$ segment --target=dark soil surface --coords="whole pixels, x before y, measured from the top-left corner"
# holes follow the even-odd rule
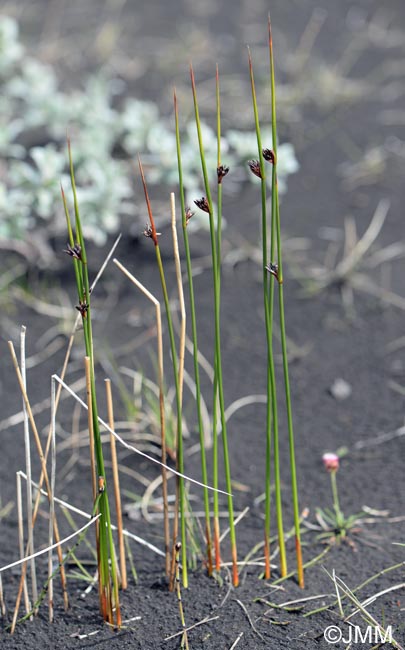
[[[322,544],[311,527],[304,527],[304,562],[309,562],[329,548],[321,560],[306,570],[306,591],[299,589],[294,576],[278,585],[258,579],[263,567],[250,564],[241,569],[241,586],[233,590],[226,566],[219,582],[208,578],[200,562],[182,596],[187,627],[210,618],[189,633],[190,649],[346,647],[348,643],[327,644],[323,634],[327,626],[336,625],[348,640],[350,632],[335,603],[332,570],[352,589],[394,564],[405,562],[405,550],[396,544],[405,538],[404,409],[404,259],[376,265],[377,252],[403,239],[404,163],[405,15],[403,2],[324,2],[322,8],[311,0],[302,2],[274,2],[271,8],[280,82],[280,139],[293,142],[301,168],[290,180],[281,208],[285,238],[286,312],[301,510],[308,508],[307,524],[316,525],[316,508],[331,507],[330,483],[321,461],[323,452],[346,449],[337,477],[342,511],[348,516],[372,508],[348,541],[337,546]],[[169,106],[171,85],[186,86],[188,58],[211,84],[214,61],[224,60],[225,76],[237,79],[225,88],[224,119],[242,125],[250,113],[244,44],[259,48],[258,67],[266,81],[266,2],[219,3],[178,0],[172,2],[126,3],[122,17],[122,39],[111,55],[114,67],[130,50],[132,34],[135,62],[145,55],[145,68],[140,71],[137,94]],[[133,619],[117,633],[101,623],[95,590],[82,599],[86,583],[69,579],[70,609],[64,613],[58,584],[55,580],[55,623],[48,624],[46,602],[33,622],[21,623],[12,637],[5,631],[12,615],[19,578],[19,568],[2,574],[6,609],[0,641],[5,648],[179,648],[181,637],[165,640],[181,629],[176,597],[165,587],[163,558],[134,541],[131,545],[139,580],[122,595],[123,619]],[[51,374],[60,372],[75,311],[75,288],[68,258],[59,253],[60,268],[50,274],[28,271],[27,283],[34,305],[12,293],[2,303],[0,355],[1,422],[0,493],[2,506],[15,499],[15,472],[24,467],[23,426],[8,419],[21,410],[21,399],[6,342],[11,337],[17,348],[20,325],[27,325],[28,391],[32,406],[48,398]],[[247,395],[264,395],[266,384],[266,355],[260,266],[252,258],[259,241],[260,210],[258,189],[248,185],[236,196],[226,196],[222,293],[223,361],[226,405]],[[138,369],[154,380],[154,312],[111,263],[93,297],[101,415],[105,412],[103,378],[113,378],[116,420],[130,420],[123,396],[132,390],[131,381],[118,371],[121,366]],[[240,561],[263,539],[265,407],[262,401],[239,409],[229,421],[230,453],[236,513],[250,508],[236,528]],[[58,417],[57,496],[90,512],[91,503],[84,413],[78,425],[84,445],[79,446],[72,399],[62,401]],[[387,218],[376,242],[346,281],[333,283],[308,298],[302,284],[316,266],[342,257],[351,216],[361,237],[383,198],[390,202]],[[80,69],[101,65],[90,47],[96,26],[106,17],[97,15],[97,2],[64,5],[57,38],[76,33],[78,46],[72,60],[51,53],[70,83]],[[379,594],[367,610],[385,627],[391,626],[398,644],[405,645],[403,566],[377,577],[358,592],[360,601]],[[212,280],[207,235],[199,234],[192,237],[192,255],[200,272],[195,278],[201,352],[213,364]],[[161,296],[152,242],[124,235],[115,255],[156,295]],[[140,499],[159,469],[120,449],[122,491],[125,505]],[[287,429],[282,392],[282,369],[277,348],[280,407],[281,453],[285,530],[292,527]],[[49,9],[58,3],[17,3],[6,11],[20,10],[23,30],[32,46]],[[163,549],[163,526],[151,505],[148,518],[125,518],[127,529]],[[17,558],[17,520],[15,507],[0,523],[0,567]],[[184,401],[190,436],[186,441],[186,473],[200,480],[192,396],[186,389]],[[66,378],[69,385],[82,377],[83,345],[80,331]],[[161,242],[170,291],[175,299],[170,232],[163,228]],[[351,395],[340,401],[330,393],[335,379],[344,379],[351,387]],[[150,454],[152,445],[132,428],[124,437]],[[46,544],[46,503],[38,525],[38,547]],[[92,271],[97,271],[107,250],[89,249]],[[49,410],[41,409],[36,418],[44,439],[49,425]],[[36,358],[52,340],[61,345],[45,359]],[[203,373],[203,392],[210,410],[212,386]],[[193,509],[203,507],[200,490],[192,485]],[[296,612],[274,606],[305,598]],[[289,571],[295,570],[293,540],[288,541]],[[330,602],[329,610],[307,617],[303,614]],[[167,385],[172,385],[169,354],[164,361]],[[318,20],[321,24],[312,49],[305,54]],[[41,313],[43,299],[61,313]],[[46,559],[39,562],[40,584],[45,581]],[[62,535],[72,530],[58,512]],[[296,74],[295,50],[303,62],[302,73]],[[222,559],[231,560],[225,540]],[[185,365],[192,375],[192,359],[188,354]],[[39,463],[33,458],[34,476],[39,476]],[[354,643],[353,647],[372,647],[375,643]],[[78,552],[82,559],[90,557],[85,547]],[[279,577],[276,557],[272,579]],[[55,242],[55,251],[62,250],[64,242]],[[352,621],[366,629],[358,615]],[[48,37],[55,27],[49,18]],[[237,251],[239,264],[230,263]]]

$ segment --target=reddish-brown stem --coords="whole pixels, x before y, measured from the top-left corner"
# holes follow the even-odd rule
[[[238,565],[238,564],[236,548],[232,545],[232,560],[233,586],[238,588],[239,584]]]
[[[220,547],[220,536],[219,521],[217,517],[215,517],[214,520],[214,537],[215,559],[215,565],[216,571],[220,571],[221,562]]]
[[[304,570],[302,556],[302,551],[300,539],[296,536],[295,540],[297,567],[298,582],[300,587],[303,588],[305,587],[304,574]]]
[[[145,178],[142,164],[139,155],[138,158],[138,163],[142,182],[148,213],[151,227],[152,231],[151,236],[155,246],[158,246],[158,242],[157,233],[153,216],[150,201],[148,192]]]

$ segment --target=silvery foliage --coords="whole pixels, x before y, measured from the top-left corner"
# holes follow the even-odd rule
[[[155,103],[126,98],[119,111],[114,105],[114,99],[123,89],[119,82],[100,75],[91,77],[86,81],[84,89],[66,93],[61,90],[53,69],[28,55],[20,41],[17,22],[8,17],[1,17],[0,23],[0,237],[4,240],[25,240],[30,230],[37,238],[63,231],[65,227],[60,195],[60,184],[69,187],[66,150],[66,133],[68,129],[72,141],[79,200],[86,236],[101,245],[109,234],[118,231],[122,219],[135,216],[132,182],[134,171],[133,158],[139,151],[147,168],[148,183],[173,186],[177,183],[176,145],[172,122],[162,118]],[[255,133],[232,130],[224,135],[222,150],[226,164],[231,166],[234,173],[227,178],[227,183],[236,185],[251,175],[246,172],[246,160],[253,157],[257,149]],[[194,124],[189,124],[182,135],[182,157],[185,187],[189,201],[202,195],[200,163]],[[278,150],[280,190],[284,191],[287,177],[299,168],[291,144],[282,144]],[[211,128],[203,124],[203,134],[208,168],[216,172],[216,136]],[[192,221],[194,227],[208,222],[196,214]],[[271,141],[269,135],[264,134],[263,142]]]

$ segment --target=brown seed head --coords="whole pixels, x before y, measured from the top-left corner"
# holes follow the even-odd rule
[[[142,164],[139,155],[138,157],[138,162],[145,198],[146,203],[150,222],[150,232],[149,230],[149,226],[146,227],[146,231],[144,231],[145,236],[151,237],[153,241],[155,246],[158,246],[158,240],[157,238],[160,233],[157,233],[153,216],[152,211],[151,205],[147,188],[146,181],[144,173]]]
[[[253,174],[258,177],[262,179],[262,175],[260,167],[260,162],[257,160],[249,160],[248,163],[250,169]]]
[[[186,225],[188,225],[188,223],[194,214],[190,208],[191,207],[186,207],[185,211],[185,215]]]
[[[218,184],[222,184],[221,183],[223,179],[229,172],[229,168],[228,166],[220,165],[217,169]]]
[[[146,223],[145,229],[143,232],[144,236],[148,238],[152,238],[154,240],[155,244],[156,246],[157,244],[157,237],[161,235],[161,233],[159,232],[154,232],[154,231],[151,225],[147,224]],[[156,241],[155,243],[155,239],[156,237]]]
[[[266,161],[274,165],[276,161],[275,155],[272,149],[263,149],[262,151],[263,157]]]
[[[265,268],[269,273],[275,277],[277,281],[279,281],[278,270],[278,264],[270,262]]]
[[[86,318],[89,306],[88,303],[84,301],[80,301],[79,305],[76,305],[76,308],[80,313],[83,319]]]
[[[195,205],[203,211],[209,214],[210,212],[210,210],[208,202],[205,196],[200,199],[194,200]]]
[[[73,258],[81,261],[82,259],[81,253],[81,249],[80,245],[76,243],[73,247],[68,243],[67,243],[66,247],[67,248],[62,251],[64,252]]]

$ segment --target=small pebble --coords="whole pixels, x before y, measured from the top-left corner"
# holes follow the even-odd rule
[[[341,378],[337,378],[330,387],[329,391],[332,396],[337,400],[344,400],[351,396],[352,391],[352,387],[348,382]]]

